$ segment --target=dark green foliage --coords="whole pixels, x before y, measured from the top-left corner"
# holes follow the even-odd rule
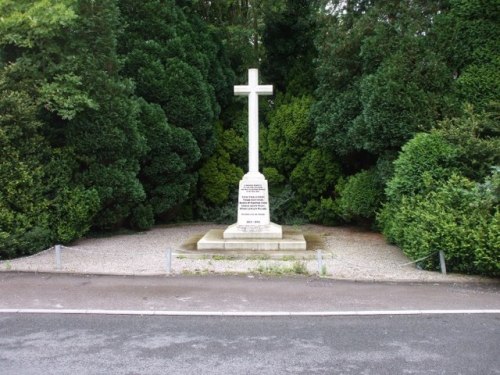
[[[376,154],[380,154],[386,150],[397,150],[417,132],[431,129],[435,120],[440,118],[447,105],[446,93],[449,85],[449,72],[443,62],[433,53],[427,50],[416,41],[412,41],[402,47],[403,50],[395,53],[381,64],[376,73],[365,76],[361,83],[361,100],[363,109],[360,115],[355,118],[349,130],[349,134],[360,149]]]
[[[291,173],[302,157],[304,157],[310,146],[313,136],[309,120],[309,112],[313,100],[309,97],[305,96],[300,98],[293,98],[288,102],[278,105],[276,109],[269,115],[269,127],[267,133],[267,144],[263,152],[263,155],[266,161],[266,165],[275,167],[282,174],[287,175]]]
[[[269,193],[271,221],[291,225],[307,223],[307,218],[304,209],[304,204],[297,198],[296,194],[289,185],[286,185]]]
[[[93,188],[86,188],[83,186],[75,183],[72,179],[76,163],[74,155],[67,149],[54,149],[53,147],[51,156],[44,166],[45,174],[45,188],[46,196],[50,197],[49,211],[50,217],[49,222],[49,226],[52,232],[52,241],[56,243],[68,243],[85,235],[90,228],[95,214],[100,210],[100,201],[97,191]]]
[[[147,229],[158,219],[172,216],[189,197],[195,194],[201,147],[206,158],[214,149],[213,124],[220,112],[221,105],[229,105],[233,76],[218,33],[186,8],[182,9],[172,1],[133,2],[110,0],[97,2],[88,0],[66,1],[43,0],[36,2],[5,0],[0,6],[3,19],[0,25],[0,60],[2,92],[2,156],[0,179],[4,181],[0,204],[2,251],[9,251],[9,256],[38,250],[55,242],[68,242],[83,235],[92,226],[97,229],[114,229],[127,224],[138,229]],[[137,100],[136,92],[150,101]],[[121,70],[125,57],[125,79]],[[33,245],[25,243],[28,236]]]
[[[423,263],[426,268],[435,269],[438,264],[436,251],[443,250],[446,254],[447,268],[460,272],[498,275],[500,266],[498,256],[499,235],[498,218],[499,177],[496,171],[491,175],[491,170],[498,161],[498,136],[494,137],[494,127],[490,115],[484,114],[479,116],[468,110],[462,117],[446,120],[439,124],[438,129],[428,134],[419,134],[406,145],[395,164],[394,176],[389,182],[386,190],[388,201],[378,217],[379,224],[387,238],[398,245],[414,260],[430,255]],[[467,179],[463,174],[476,179],[474,181]]]
[[[29,0],[3,0],[0,4],[0,13],[3,17],[0,26],[0,44],[25,48],[39,47],[43,42],[57,36],[62,28],[72,24],[76,17],[73,7],[74,0],[40,0],[36,2]],[[6,49],[11,52],[14,50]]]
[[[454,74],[454,88],[459,100],[473,104],[476,109],[482,110],[488,107],[492,101],[498,101],[500,94],[500,77],[498,73],[500,66],[500,46],[498,42],[500,38],[500,25],[498,21],[500,14],[497,0],[451,0],[449,4],[449,9],[436,17],[432,38],[436,41],[436,49],[440,51],[446,56],[448,65]]]
[[[448,142],[440,135],[436,133],[420,133],[404,146],[399,157],[394,163],[395,168],[394,173],[394,177],[388,182],[386,192],[387,196],[390,201],[398,202],[405,196],[409,196],[420,193],[425,192],[427,187],[425,180],[431,178],[438,181],[443,181],[448,179],[452,173],[457,171],[457,155],[458,151],[456,147]]]
[[[228,154],[221,151],[220,153],[216,151],[216,154],[210,158],[200,170],[200,182],[202,187],[201,196],[209,202],[216,205],[224,203],[228,200],[231,190],[238,186],[238,182],[243,175],[243,171],[239,168],[230,163]]]
[[[134,207],[144,200],[145,196],[144,190],[137,176],[139,169],[139,158],[145,153],[145,142],[138,130],[138,107],[132,96],[132,84],[118,75],[119,61],[116,52],[116,41],[119,28],[119,15],[116,2],[111,0],[96,3],[92,1],[80,0],[77,7],[79,21],[72,29],[73,37],[69,42],[69,50],[81,56],[74,68],[82,78],[82,82],[90,94],[90,98],[99,105],[98,109],[90,109],[79,113],[67,124],[66,141],[73,150],[79,165],[76,179],[86,186],[94,187],[98,192],[101,204],[101,210],[95,217],[94,226],[103,229],[112,229],[123,225]]]
[[[114,52],[116,34],[118,30],[118,13],[113,1],[95,3],[82,0],[77,2],[53,1],[2,3],[6,29],[2,31],[1,58],[2,104],[4,104],[2,134],[17,139],[16,144],[5,144],[6,156],[3,166],[16,173],[16,177],[6,170],[0,171],[0,179],[5,179],[6,194],[1,196],[2,216],[0,223],[3,241],[1,252],[8,256],[22,255],[41,250],[54,243],[66,243],[85,234],[92,224],[101,227],[116,227],[130,214],[130,208],[143,198],[144,194],[136,176],[138,169],[137,158],[142,152],[141,140],[136,128],[136,107],[131,99],[131,85],[118,76],[118,61]],[[9,202],[15,198],[16,204]]]
[[[285,177],[278,172],[276,168],[272,167],[264,167],[263,169],[263,173],[266,178],[271,186],[275,185],[279,185],[283,183],[285,181]]]
[[[310,200],[305,207],[304,211],[307,216],[308,220],[312,222],[327,225],[337,225],[342,222],[340,209],[338,205],[337,201],[331,198],[322,198],[318,201],[314,200]]]
[[[42,86],[39,92],[40,97],[39,100],[43,105],[46,110],[56,113],[62,120],[72,120],[78,113],[88,109],[86,108],[97,110],[99,107],[96,101],[90,98],[88,93],[83,90],[82,78],[73,73],[69,73],[55,76],[53,82],[47,83]]]
[[[333,19],[327,19],[324,32],[319,33],[317,41],[319,50],[318,76],[320,80],[316,93],[317,101],[313,109],[312,118],[317,127],[317,141],[321,147],[334,147],[336,154],[345,155],[362,150],[379,156],[388,150],[397,150],[418,131],[430,129],[434,122],[453,110],[453,101],[448,93],[451,85],[451,72],[442,56],[431,48],[424,36],[432,28],[432,17],[438,9],[433,4],[417,1],[380,2],[368,7],[366,12],[346,14]]]
[[[200,157],[200,152],[192,134],[184,129],[175,127],[169,124],[160,105],[150,104],[140,99],[140,119],[141,132],[145,138],[147,151],[140,161],[141,168],[139,176],[146,193],[146,203],[150,206],[155,217],[161,217],[173,208],[181,204],[188,199],[190,192],[196,184],[196,176],[191,172]]]
[[[3,156],[0,162],[0,258],[6,258],[34,253],[48,247],[55,242],[66,243],[85,234],[90,227],[91,221],[99,206],[99,200],[95,190],[76,185],[71,180],[71,168],[58,152],[50,149],[40,134],[42,124],[36,118],[36,106],[30,97],[21,91],[12,91],[0,84],[3,95],[0,99],[0,147]]]
[[[315,88],[314,69],[313,61],[316,56],[316,50],[314,46],[314,40],[316,29],[316,23],[315,14],[317,2],[309,0],[286,0],[283,8],[266,13],[264,19],[265,25],[262,38],[266,53],[262,66],[262,72],[266,79],[274,83],[276,90],[291,95],[298,96],[306,94],[312,94]]]
[[[206,221],[224,224],[234,224],[237,220],[237,214],[238,192],[236,191],[228,198],[227,202],[222,205],[218,205],[208,204],[203,200],[199,200],[196,205],[197,211],[196,213],[198,218],[204,221]]]
[[[1,235],[0,254],[8,257],[36,252],[48,247],[55,242],[66,243],[84,235],[91,225],[92,219],[99,207],[99,199],[95,190],[85,188],[72,179],[75,165],[71,149],[53,149],[43,136],[48,133],[44,115],[40,116],[41,109],[58,114],[62,119],[73,119],[76,114],[96,105],[82,88],[81,77],[72,73],[63,74],[64,69],[74,67],[74,63],[68,64],[68,58],[61,53],[66,43],[59,37],[64,27],[74,26],[78,20],[72,2],[39,1],[35,2],[20,1],[15,3],[3,2],[5,21],[1,46],[6,64],[1,73],[1,112],[2,155],[6,156],[1,162],[0,177],[4,190],[0,195],[1,217],[0,221]],[[59,65],[54,64],[54,60],[59,60]]]
[[[171,218],[175,210],[190,198],[197,198],[195,185],[198,175],[195,170],[199,169],[200,197],[206,202],[196,199],[192,202],[203,206],[218,205],[225,203],[240,171],[230,160],[230,153],[239,151],[230,129],[228,133],[222,130],[217,138],[214,128],[222,107],[229,106],[234,78],[218,30],[209,27],[188,6],[182,7],[170,0],[155,0],[143,2],[120,0],[120,8],[127,25],[119,44],[119,49],[125,60],[124,73],[135,81],[137,94],[144,100],[142,120],[149,151],[142,163],[140,176],[156,218]],[[148,103],[159,105],[145,112]]]
[[[317,95],[322,98],[314,104],[312,118],[317,127],[316,134],[317,143],[324,148],[344,157],[352,153],[361,149],[359,145],[363,143],[357,140],[351,126],[359,115],[361,111],[362,107],[360,99],[361,92],[360,91],[359,82],[354,82],[344,88],[343,92],[333,92],[328,91]]]
[[[500,214],[499,210],[500,196],[500,171],[498,167],[494,167],[491,176],[487,177],[484,183],[477,186],[482,199],[483,207],[492,207],[490,214],[493,210],[493,216],[489,215],[487,220],[487,224],[485,229],[482,233],[478,233],[480,240],[483,245],[475,249],[475,265],[478,272],[493,275],[500,275],[500,254],[498,250],[500,247]],[[478,203],[474,202],[475,206]]]
[[[398,207],[386,207],[382,213],[380,218],[383,224],[384,234],[398,244],[411,259],[418,259],[429,256],[420,263],[427,269],[438,269],[439,263],[437,252],[441,250],[445,252],[446,266],[452,272],[477,273],[500,276],[500,255],[498,251],[500,244],[500,233],[498,203],[498,198],[494,192],[457,175],[453,175],[448,181],[442,182],[429,180],[428,184],[436,187],[426,194],[404,197]]]
[[[277,107],[269,115],[269,127],[264,137],[265,145],[263,152],[265,163],[264,173],[271,183],[271,212],[274,220],[285,222],[302,222],[307,219],[317,222],[333,222],[337,211],[332,210],[328,200],[321,200],[333,194],[335,185],[341,174],[340,165],[332,159],[331,154],[324,150],[313,147],[313,129],[309,121],[310,109],[313,102],[311,98],[307,96],[297,98],[291,97],[278,99]]]
[[[393,178],[388,182],[386,191],[388,199],[395,202],[399,201],[402,197],[425,192],[427,187],[424,180],[430,178],[435,181],[443,181],[448,179],[452,173],[459,173],[480,182],[490,173],[491,167],[500,164],[498,128],[489,114],[477,115],[469,108],[462,117],[444,120],[437,125],[437,129],[428,134],[422,133],[417,135],[403,147],[402,152],[399,157],[394,163],[395,169]]]
[[[327,213],[328,222],[333,223],[347,222],[367,226],[373,226],[375,221],[376,214],[379,210],[386,199],[384,191],[387,183],[392,177],[393,173],[392,154],[387,154],[380,158],[375,166],[367,170],[363,170],[347,177],[341,177],[339,172],[331,198],[321,199],[320,213],[324,218]],[[309,202],[316,204],[308,205],[308,212],[313,212],[312,209],[318,206],[318,202]]]
[[[119,50],[125,57],[124,73],[135,81],[137,94],[149,102],[158,104],[163,108],[170,124],[189,130],[196,140],[204,158],[210,156],[215,146],[213,125],[221,110],[220,104],[227,105],[230,94],[234,75],[229,67],[229,63],[216,31],[210,28],[193,13],[185,12],[171,0],[156,0],[141,2],[126,0],[120,0],[120,8],[127,25],[125,32],[120,40]]]
[[[165,79],[162,83],[166,91],[161,101],[169,119],[174,124],[190,131],[197,141],[205,155],[209,154],[209,150],[212,145],[208,142],[213,136],[212,125],[216,115],[211,107],[210,89],[207,84],[203,82],[203,77],[199,71],[178,59],[172,58],[167,62],[165,70]]]
[[[200,196],[209,204],[219,206],[227,202],[231,193],[237,190],[238,184],[243,175],[243,170],[231,162],[230,157],[230,152],[243,152],[244,147],[243,142],[232,129],[224,130],[221,124],[218,124],[216,129],[219,141],[219,143],[214,154],[207,161],[199,171],[200,177],[201,192]]]
[[[86,189],[80,185],[73,188],[69,187],[65,187],[61,189],[55,199],[51,201],[50,214],[50,227],[53,232],[51,236],[52,241],[56,243],[68,243],[86,234],[90,228],[92,223],[91,220],[99,209],[100,205],[99,197],[97,191],[93,189]]]
[[[337,185],[337,192],[339,196],[338,203],[340,214],[344,220],[361,223],[365,221],[372,221],[375,217],[376,212],[379,208],[384,196],[384,185],[380,182],[381,180],[375,169],[362,171],[352,176],[348,177],[346,181]]]
[[[475,181],[481,181],[491,173],[491,166],[500,165],[500,136],[499,111],[478,114],[471,106],[467,105],[462,116],[457,118],[446,119],[437,124],[435,132],[441,136],[457,148],[457,155],[456,160],[461,174]]]
[[[83,186],[85,190],[96,189],[101,206],[94,225],[101,228],[109,228],[121,225],[129,214],[131,208],[144,198],[142,187],[136,177],[139,167],[137,159],[144,152],[144,144],[137,130],[137,108],[132,98],[132,84],[118,76],[119,64],[116,54],[116,37],[119,31],[118,12],[114,1],[103,1],[98,4],[92,1],[81,0],[77,2],[57,2],[46,1],[46,6],[54,12],[50,17],[62,16],[49,24],[55,29],[39,35],[25,31],[32,40],[28,49],[10,45],[6,47],[14,57],[6,72],[11,82],[16,82],[17,88],[25,88],[34,97],[38,107],[36,116],[42,123],[43,134],[51,147],[61,149],[65,161],[72,159],[70,168],[63,171],[68,175],[60,180],[69,185]],[[28,11],[33,19],[41,18],[48,10],[40,8],[37,2]],[[94,200],[88,196],[91,208]],[[10,16],[14,20],[17,14],[13,12]]]
[[[150,205],[146,205],[140,204],[132,210],[132,215],[130,224],[133,229],[140,230],[146,230],[151,228],[154,224],[154,218],[153,207]]]
[[[258,67],[260,63],[265,57],[268,47],[263,39],[268,22],[273,20],[272,15],[278,15],[284,12],[287,7],[293,14],[293,4],[298,6],[302,1],[276,0],[247,0],[243,1],[225,0],[218,1],[204,0],[187,0],[179,1],[175,2],[185,10],[193,11],[197,14],[213,28],[218,29],[219,33],[228,52],[232,67],[238,76],[246,74],[247,68]],[[312,6],[313,1],[308,1]]]
[[[338,204],[331,198],[335,189],[335,185],[339,182],[341,175],[340,165],[336,162],[332,161],[329,156],[319,149],[312,149],[299,163],[290,176],[290,183],[295,193],[297,201],[300,202],[300,210],[309,221],[330,225],[335,224],[340,222]]]
[[[50,244],[50,233],[48,229],[49,216],[47,211],[48,201],[44,196],[44,187],[43,182],[44,172],[40,157],[46,153],[46,148],[39,134],[40,122],[36,120],[36,108],[31,99],[26,93],[8,90],[2,81],[0,87],[2,94],[0,101],[0,146],[2,157],[0,161],[0,257],[12,257],[16,255],[27,254],[40,249]]]
[[[335,185],[341,176],[341,170],[339,164],[331,159],[329,155],[322,150],[313,147],[299,162],[290,175],[290,181],[291,185],[303,201],[310,199],[317,199],[321,197],[330,195],[334,190]]]

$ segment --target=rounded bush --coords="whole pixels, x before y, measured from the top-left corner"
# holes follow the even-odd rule
[[[425,192],[427,189],[425,181],[425,173],[429,177],[436,181],[444,181],[448,179],[456,169],[458,151],[456,147],[448,142],[441,135],[434,133],[419,133],[404,146],[399,157],[394,163],[394,175],[387,185],[386,193],[388,200],[397,202],[401,200],[403,196],[409,196]]]
[[[366,219],[371,220],[375,217],[376,211],[379,207],[383,198],[383,186],[379,181],[376,171],[373,168],[372,170],[362,171],[348,178],[346,182],[341,188],[339,192],[340,196],[338,202],[340,214],[345,220],[349,221],[351,220],[358,221]]]
[[[436,189],[426,194],[403,197],[399,204],[391,203],[385,206],[379,218],[383,225],[384,234],[395,242],[413,260],[424,258],[420,263],[427,269],[439,269],[438,251],[444,251],[447,269],[452,272],[456,272],[491,275],[496,276],[500,275],[500,238],[499,213],[493,191],[458,175],[453,175],[449,180],[439,184]]]

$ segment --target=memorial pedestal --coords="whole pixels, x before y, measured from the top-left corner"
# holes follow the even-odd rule
[[[252,252],[267,251],[276,251],[280,252],[293,251],[306,251],[306,242],[302,233],[294,231],[288,231],[283,234],[282,238],[262,238],[258,239],[254,238],[223,238],[223,230],[213,229],[205,234],[197,243],[197,250],[229,252],[234,251],[248,251]]]
[[[288,233],[284,236],[281,225],[270,222],[268,184],[264,176],[257,172],[248,172],[240,182],[239,188],[238,211],[238,222],[229,226],[225,231],[213,230],[208,232],[197,244],[197,250],[219,250],[240,251],[244,250],[255,251],[271,251],[306,250],[306,242],[302,233]]]
[[[238,216],[238,222],[230,226],[224,231],[223,238],[226,239],[282,239],[282,230],[281,226],[270,222],[268,185],[267,181],[263,175],[257,172],[248,172],[239,183]]]

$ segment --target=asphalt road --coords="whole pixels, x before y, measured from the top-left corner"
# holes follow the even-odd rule
[[[500,342],[500,315],[385,316],[371,317],[275,317],[271,318],[215,317],[167,317],[137,316],[0,314],[0,372],[4,375],[45,374],[322,374],[500,374],[499,346]]]
[[[398,283],[354,282],[302,277],[271,278],[240,276],[125,277],[45,274],[0,273],[0,309],[85,309],[163,311],[233,311],[237,312],[260,311],[288,311],[292,312],[329,311],[404,310],[455,309],[500,309],[500,284]]]

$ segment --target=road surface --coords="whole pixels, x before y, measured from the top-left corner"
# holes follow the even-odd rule
[[[5,375],[46,374],[296,374],[500,374],[500,362],[498,350],[500,342],[500,315],[472,315],[340,317],[177,317],[29,314],[1,314],[0,319],[0,353],[1,373]]]

